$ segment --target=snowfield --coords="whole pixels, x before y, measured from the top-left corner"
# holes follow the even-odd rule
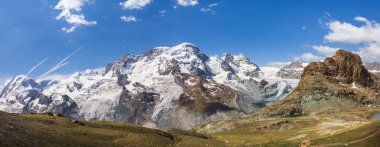
[[[201,52],[194,44],[184,43],[173,47],[160,47],[154,48],[141,55],[127,55],[110,64],[103,68],[78,72],[64,78],[55,78],[33,79],[24,75],[17,76],[0,86],[0,110],[12,113],[28,113],[57,112],[73,118],[87,120],[120,121],[148,125],[155,128],[159,123],[166,122],[164,126],[169,127],[174,123],[174,114],[187,114],[181,116],[190,124],[182,124],[180,128],[190,128],[196,124],[210,119],[223,118],[229,118],[229,112],[223,112],[218,110],[217,114],[208,115],[180,107],[181,95],[190,88],[200,86],[207,90],[211,91],[210,96],[218,96],[219,93],[223,92],[217,84],[221,84],[232,88],[236,94],[238,109],[244,112],[254,111],[257,107],[252,103],[261,102],[272,102],[280,99],[287,95],[298,83],[300,79],[285,79],[278,76],[279,67],[259,67],[243,55],[233,55],[227,54],[221,57],[215,56],[209,57]],[[193,79],[187,79],[182,85],[177,77],[192,75]],[[205,80],[207,84],[196,85],[194,77],[198,77]],[[299,68],[293,71],[303,70]],[[194,123],[190,120],[194,117]],[[199,100],[194,97],[192,100]]]

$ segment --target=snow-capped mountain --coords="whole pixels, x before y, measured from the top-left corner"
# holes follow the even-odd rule
[[[280,71],[266,67],[264,71],[243,55],[233,55],[227,54],[221,57],[216,56],[208,57],[192,44],[184,43],[173,47],[160,47],[154,48],[141,55],[133,55],[129,54],[108,65],[102,70],[87,70],[83,72],[77,72],[66,78],[61,80],[32,79],[23,75],[17,76],[5,83],[0,90],[0,110],[15,113],[30,113],[57,112],[76,119],[93,120],[118,121],[140,124],[148,127],[189,129],[198,124],[208,120],[227,119],[243,115],[284,97],[294,88],[299,79],[278,76]]]
[[[363,63],[363,64],[367,70],[373,74],[375,74],[375,75],[380,77],[380,63],[376,62],[367,62]]]
[[[303,72],[304,67],[308,66],[306,65],[308,64],[304,64],[300,61],[295,61],[291,63],[290,64],[285,66],[278,71],[277,76],[278,76],[285,79],[300,79]]]

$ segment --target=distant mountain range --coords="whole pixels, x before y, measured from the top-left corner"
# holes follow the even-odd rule
[[[132,123],[154,128],[166,129],[171,128],[190,129],[203,122],[210,120],[224,120],[242,116],[284,98],[295,88],[301,78],[301,86],[288,97],[300,98],[299,94],[307,94],[307,91],[297,92],[305,89],[305,78],[311,77],[315,80],[322,76],[314,77],[318,69],[323,70],[324,74],[338,74],[345,77],[344,81],[334,81],[335,84],[347,85],[351,87],[366,86],[366,80],[375,81],[376,77],[371,77],[360,63],[354,63],[359,73],[346,72],[346,74],[334,72],[342,66],[331,69],[331,62],[336,63],[335,58],[329,58],[322,63],[313,63],[306,68],[311,72],[302,72],[307,64],[296,61],[284,67],[259,67],[243,55],[236,55],[226,54],[221,57],[213,56],[209,57],[203,53],[195,46],[189,43],[184,43],[173,47],[158,47],[150,50],[141,55],[134,55],[128,54],[103,68],[99,70],[89,70],[75,73],[64,79],[35,79],[22,75],[16,76],[0,87],[0,111],[15,113],[33,113],[56,112],[75,119],[86,120],[118,121]],[[303,110],[297,101],[292,108],[287,102],[286,107],[276,108],[270,112],[282,114],[301,113]],[[371,71],[377,74],[380,68],[379,63],[366,63],[365,66]],[[308,85],[309,89],[317,89],[316,85],[320,87],[331,85],[319,80],[319,84]],[[359,79],[351,79],[358,74],[368,75]],[[342,57],[338,54],[334,57]],[[364,104],[368,101],[360,101]]]
[[[380,100],[380,78],[375,75],[378,68],[376,63],[363,63],[357,54],[339,49],[334,56],[328,57],[322,61],[306,64],[296,61],[283,67],[259,67],[242,55],[207,56],[192,44],[185,43],[174,47],[161,47],[155,48],[141,55],[127,55],[99,70],[88,70],[76,73],[64,79],[32,79],[23,75],[17,76],[7,82],[0,91],[0,132],[0,144],[7,146],[22,145],[92,145],[96,144],[117,145],[166,146],[379,146],[380,128],[379,116]],[[90,121],[81,120],[98,120],[126,122],[164,130],[156,130],[123,123]],[[188,131],[184,131],[170,128],[192,129]],[[8,114],[1,111],[27,114]],[[24,138],[33,138],[33,142]],[[70,118],[64,118],[61,114]]]
[[[366,70],[367,69],[372,73],[377,76],[380,77],[380,63],[376,62],[366,62],[362,64],[365,66]]]
[[[173,128],[190,129],[200,123],[210,120],[222,120],[242,116],[265,106],[286,96],[297,85],[302,68],[301,63],[296,62],[282,69],[271,67],[263,67],[263,70],[244,56],[227,54],[221,57],[214,56],[210,57],[201,52],[197,47],[189,43],[185,43],[172,47],[158,47],[150,50],[141,55],[133,55],[129,54],[108,65],[103,70],[89,70],[75,73],[65,79],[35,79],[22,75],[17,76],[6,82],[0,89],[0,110],[13,113],[32,113],[57,112],[71,118],[86,120],[119,121],[143,125],[147,127],[162,128]]]

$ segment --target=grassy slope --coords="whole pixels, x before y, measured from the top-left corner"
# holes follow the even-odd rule
[[[102,122],[94,121],[74,123],[70,119],[62,117],[56,117],[44,114],[27,114],[19,115],[0,112],[0,146],[176,146],[180,145],[181,146],[225,146],[222,142],[214,140],[203,135],[188,131],[173,130],[166,132],[158,130],[145,128],[138,126],[121,123],[111,122]]]
[[[231,121],[234,127],[230,130],[212,134],[212,138],[207,136],[189,131],[173,130],[166,132],[158,130],[145,128],[138,126],[113,122],[102,122],[94,121],[74,123],[70,119],[62,117],[56,117],[44,114],[25,114],[19,115],[0,112],[0,146],[203,146],[240,146],[299,146],[303,141],[308,140],[310,145],[323,146],[380,146],[380,121],[376,122],[362,121],[361,119],[362,124],[349,124],[333,126],[326,125],[321,127],[321,124],[335,123],[339,124],[340,122],[325,116],[308,116],[277,118],[264,119],[260,121],[254,120],[245,120]],[[289,121],[290,128],[282,130],[277,130],[263,131],[258,129],[280,121]],[[367,117],[376,110],[366,111],[350,113],[353,115]],[[322,133],[327,131],[327,135]]]
[[[363,126],[355,129],[328,137],[317,139],[313,141],[314,146],[315,145],[336,146],[344,145],[345,146],[361,146],[372,147],[370,146],[376,147],[380,146],[380,121],[377,121]]]
[[[361,109],[363,110],[350,112],[341,112],[337,114],[317,115],[312,115],[296,117],[285,117],[271,118],[260,120],[247,118],[243,119],[232,120],[226,123],[219,124],[216,121],[214,129],[225,128],[224,131],[213,133],[213,137],[226,143],[230,146],[300,146],[302,142],[306,141],[309,146],[364,146],[369,147],[376,146],[380,146],[380,121],[375,122],[371,122],[367,120],[374,112],[379,112],[380,109]],[[277,128],[273,130],[267,131],[257,130],[265,126],[269,126],[281,121],[289,121],[290,128],[281,130]],[[360,117],[360,119],[354,120],[345,120],[341,118],[337,119],[340,116],[351,116]],[[200,132],[208,132],[204,130]]]

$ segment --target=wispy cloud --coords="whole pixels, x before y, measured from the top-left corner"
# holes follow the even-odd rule
[[[210,12],[211,14],[215,14],[215,12],[214,8],[218,6],[220,4],[218,3],[212,3],[214,4],[210,4],[206,7],[201,8],[200,11],[205,13]]]
[[[309,63],[310,62],[314,62],[319,61],[323,59],[323,57],[318,56],[311,53],[305,53],[300,56],[294,58],[294,60],[300,60],[300,61]]]
[[[167,11],[168,10],[160,10],[159,12],[161,17],[164,17],[166,15]]]
[[[74,31],[80,26],[88,26],[97,24],[97,22],[95,21],[87,21],[82,13],[82,7],[88,3],[90,1],[88,0],[60,0],[54,8],[56,10],[61,10],[61,13],[55,18],[58,20],[64,19],[67,23],[71,25],[69,28],[65,27],[62,28],[62,31],[65,31],[66,33],[70,33]]]
[[[28,76],[38,67],[46,61],[49,57],[48,57],[44,59],[36,65],[30,69],[26,75]]]
[[[74,55],[84,47],[80,47],[82,48],[79,48],[76,50],[71,54],[66,57],[57,64],[52,68],[50,69],[46,72],[38,77],[36,78],[38,79],[43,78],[56,71],[69,63],[70,62],[65,62]]]
[[[121,16],[120,19],[125,22],[136,22],[139,20],[134,16]]]

